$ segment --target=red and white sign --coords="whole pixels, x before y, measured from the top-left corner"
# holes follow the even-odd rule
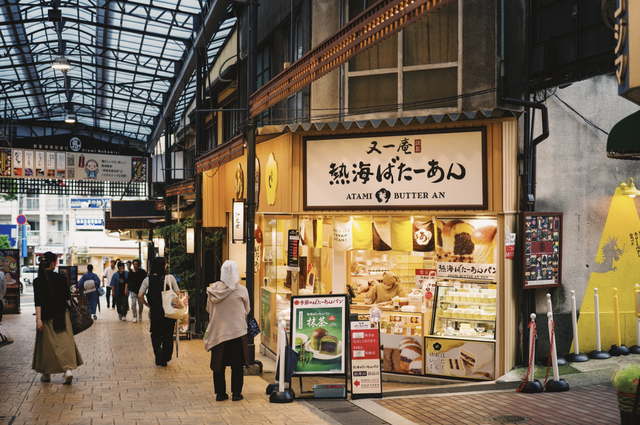
[[[505,259],[513,259],[515,255],[515,248],[516,234],[514,233],[510,233],[506,236],[505,243]]]
[[[435,290],[437,271],[436,269],[415,269],[415,273],[416,287],[425,289],[425,299],[429,302],[433,299]],[[423,284],[427,283],[426,288]]]
[[[378,398],[382,397],[381,371],[380,346],[380,336],[377,324],[366,321],[354,321],[350,323],[351,341],[351,348],[352,398]]]
[[[17,224],[22,225],[26,224],[27,223],[27,219],[26,216],[21,214],[22,215],[18,215],[16,219]]]

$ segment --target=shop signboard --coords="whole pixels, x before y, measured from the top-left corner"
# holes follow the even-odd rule
[[[366,320],[350,320],[351,362],[351,387],[352,399],[365,398],[382,398],[382,384],[380,350],[380,333],[377,324]]]
[[[19,258],[20,252],[16,249],[4,249],[0,251],[0,273],[4,274],[7,291],[5,295],[5,313],[18,313],[20,309],[20,294],[19,285],[20,277]]]
[[[426,375],[435,375],[483,380],[493,380],[495,375],[494,361],[495,353],[495,342],[489,342],[433,337],[425,337],[425,348],[426,354],[425,371]]]
[[[46,151],[23,149],[1,149],[0,154],[0,175],[8,177],[61,179],[122,182],[146,182],[147,171],[146,166],[146,158],[120,155],[112,155],[58,151]]]
[[[349,312],[347,295],[309,295],[307,296],[292,296],[291,301],[291,343],[295,350],[300,353],[300,359],[296,367],[296,374],[301,375],[346,374],[345,352],[348,354],[348,338],[346,326]]]
[[[104,218],[76,218],[76,229],[83,230],[89,229],[90,230],[97,230],[104,229]]]
[[[442,235],[442,250],[438,253],[437,270],[438,277],[469,279],[495,280],[497,257],[497,219],[477,219],[457,218],[455,219],[438,219],[438,228]]]
[[[526,212],[522,214],[524,234],[524,245],[523,254],[524,258],[523,283],[524,288],[549,287],[555,287],[560,286],[561,282],[562,238],[562,222],[563,214],[559,212]]]
[[[307,138],[304,142],[304,210],[395,209],[464,209],[487,210],[486,137],[486,129],[482,127],[465,130],[393,134],[373,134],[365,136],[326,138]]]
[[[110,200],[103,198],[76,198],[74,199],[70,199],[70,209],[110,209]]]
[[[297,230],[293,229],[289,229],[288,234],[288,241],[287,264],[287,270],[300,272],[299,261],[299,235]]]

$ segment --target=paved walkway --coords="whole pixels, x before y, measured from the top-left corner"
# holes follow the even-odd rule
[[[243,392],[245,399],[238,402],[216,402],[209,362],[211,357],[204,349],[202,340],[181,340],[179,344],[179,357],[175,356],[166,368],[155,366],[150,340],[148,317],[141,323],[132,323],[131,311],[126,322],[119,321],[115,310],[103,308],[92,328],[76,336],[76,341],[85,363],[75,371],[72,385],[60,385],[62,375],[53,375],[50,383],[40,383],[40,375],[30,369],[36,330],[33,304],[29,297],[23,297],[22,313],[18,315],[5,315],[2,321],[15,339],[14,343],[0,347],[0,424],[30,424],[126,425],[215,424],[327,424],[304,403],[270,404],[265,393],[267,382],[256,376],[246,376]]]

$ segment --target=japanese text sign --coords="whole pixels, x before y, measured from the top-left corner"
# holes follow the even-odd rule
[[[457,208],[487,209],[485,160],[486,138],[485,129],[473,129],[472,131],[440,132],[416,134],[370,135],[360,138],[305,139],[305,179],[304,208],[308,210],[358,208],[392,209],[417,207],[422,208]]]
[[[562,235],[562,213],[538,212],[523,212],[524,246],[523,252],[524,258],[524,276],[523,280],[525,288],[546,287],[559,286],[561,281]]]
[[[382,397],[380,350],[380,335],[377,324],[367,321],[350,321],[351,337],[351,352],[352,398],[377,397]]]

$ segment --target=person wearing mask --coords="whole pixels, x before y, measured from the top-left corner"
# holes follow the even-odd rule
[[[150,273],[143,281],[140,289],[138,293],[139,300],[143,302],[150,310],[150,330],[152,346],[155,357],[155,362],[157,366],[167,366],[167,362],[171,360],[173,349],[173,334],[176,323],[175,319],[165,318],[162,300],[162,292],[167,287],[178,293],[180,289],[174,277],[170,274],[166,274],[166,259],[163,257],[155,257],[152,263]]]
[[[132,263],[132,269],[127,276],[127,286],[131,303],[131,308],[133,316],[133,322],[135,323],[139,321],[142,322],[142,314],[144,306],[143,302],[139,299],[138,294],[143,281],[147,276],[147,272],[143,269],[140,268],[140,261],[136,258]]]
[[[126,321],[126,317],[128,312],[128,293],[127,282],[124,263],[120,262],[117,265],[117,273],[114,274],[110,283],[115,299],[119,320]]]
[[[74,340],[72,327],[69,314],[67,309],[70,298],[70,291],[65,277],[54,272],[58,259],[57,255],[51,252],[45,252],[39,259],[38,276],[33,283],[37,333],[32,363],[32,369],[41,374],[41,382],[50,382],[50,374],[64,373],[62,383],[71,385],[73,378],[72,370],[83,364],[83,360]]]
[[[372,287],[365,295],[365,303],[369,304],[387,302],[391,301],[394,296],[403,297],[405,294],[404,290],[401,285],[399,276],[392,272],[385,272],[383,275],[383,281]]]
[[[117,272],[116,263],[115,259],[110,261],[110,266],[104,269],[102,276],[103,276],[104,284],[106,288],[106,294],[107,308],[111,308],[109,307],[115,308],[115,297],[112,293],[112,287],[110,286],[112,278],[112,276]]]
[[[226,389],[225,372],[226,366],[231,366],[231,383],[232,401],[238,401],[243,399],[242,391],[243,385],[243,366],[248,365],[247,315],[250,311],[250,303],[247,289],[239,283],[240,279],[237,264],[233,261],[227,260],[221,267],[221,280],[215,283],[207,289],[207,310],[209,314],[209,322],[205,344],[205,349],[211,352],[211,358],[210,367],[213,372],[214,389],[216,394],[216,401],[223,401],[229,399]]]
[[[98,302],[98,298],[99,296],[97,288],[100,287],[100,280],[97,275],[93,273],[93,265],[89,264],[87,267],[88,272],[82,276],[78,283],[78,289],[85,294],[87,301],[88,312],[92,315],[93,319],[97,321],[96,309]]]

